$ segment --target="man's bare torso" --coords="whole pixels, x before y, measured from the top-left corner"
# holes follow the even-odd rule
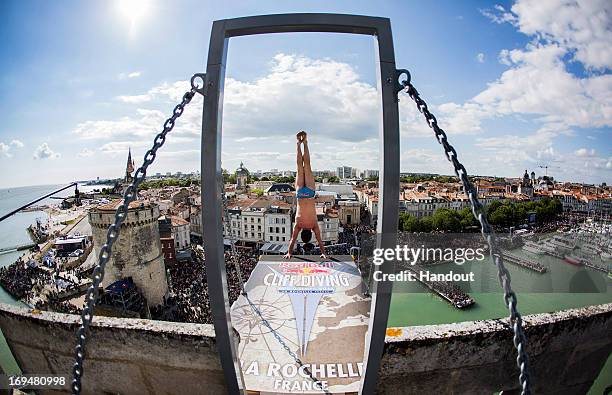
[[[315,199],[297,199],[296,225],[302,229],[313,229],[317,224],[317,219],[315,203]]]

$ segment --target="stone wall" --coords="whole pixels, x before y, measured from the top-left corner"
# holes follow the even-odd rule
[[[91,327],[84,372],[83,394],[177,394],[221,394],[226,392],[212,325],[176,323],[148,320],[95,317]],[[24,373],[38,373],[71,374],[74,357],[75,335],[80,316],[45,312],[33,314],[28,310],[0,303],[0,327],[18,364]],[[62,391],[50,391],[44,393],[58,393]]]
[[[217,394],[226,392],[215,343],[214,330],[211,325],[172,323],[157,321],[94,317],[85,368],[84,393],[104,393],[157,394],[162,393]],[[511,333],[506,320],[486,320],[453,324],[388,329],[385,349],[380,374],[379,392],[385,394],[490,394],[502,390],[511,392],[517,388],[517,371]],[[612,350],[612,303],[598,306],[524,317],[529,339],[528,347],[534,371],[535,394],[583,394],[587,392]],[[35,314],[21,308],[0,304],[0,326],[19,365],[25,373],[65,373],[71,371],[76,330],[79,316],[42,312]]]
[[[381,366],[380,392],[394,394],[490,394],[502,390],[512,392],[518,388],[518,372],[512,340],[512,333],[507,319],[402,328],[388,328],[385,350]],[[534,376],[535,394],[586,394],[612,351],[612,304],[601,305],[552,313],[524,316],[528,341],[527,350],[530,356]]]

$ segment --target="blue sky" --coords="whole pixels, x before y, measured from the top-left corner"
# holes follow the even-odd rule
[[[515,2],[318,1],[294,2],[125,1],[97,1],[0,1],[0,116],[0,188],[121,176],[129,146],[138,164],[193,73],[204,71],[211,23],[217,19],[260,14],[294,12],[337,12],[390,17],[398,67],[410,69],[416,87],[428,102],[471,174],[518,176],[526,169],[544,172],[539,166],[550,165],[548,172],[557,179],[599,183],[612,181],[612,93],[612,38],[609,1],[580,2],[519,0]],[[369,37],[312,33],[259,36],[231,39],[229,48],[224,119],[223,167],[233,169],[242,161],[252,170],[293,169],[295,144],[292,136],[298,129],[310,130],[314,168],[331,169],[343,164],[365,169],[378,167],[378,126],[373,39]],[[407,96],[400,97],[402,171],[452,173],[449,163]],[[193,101],[149,173],[199,170],[201,98]]]

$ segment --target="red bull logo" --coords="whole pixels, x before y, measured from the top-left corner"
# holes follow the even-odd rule
[[[308,267],[305,267],[301,268],[283,268],[282,272],[285,274],[306,275],[319,274],[328,274],[330,273],[328,269],[315,267],[315,268]]]

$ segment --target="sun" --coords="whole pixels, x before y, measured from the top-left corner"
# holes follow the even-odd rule
[[[149,13],[150,9],[150,0],[117,0],[117,7],[121,15],[129,22],[130,26],[130,30],[135,29],[137,24]]]

